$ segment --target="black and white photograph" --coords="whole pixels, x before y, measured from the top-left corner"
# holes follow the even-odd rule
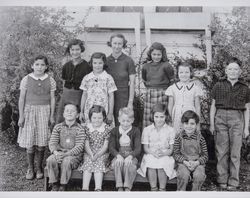
[[[175,2],[161,1],[138,1],[131,3],[120,0],[107,3],[100,1],[96,4],[90,2],[40,1],[4,1],[0,5],[0,192],[76,192],[82,196],[91,192],[95,195],[131,196],[136,192],[140,195],[167,196],[185,191],[194,192],[218,193],[241,192],[241,196],[250,195],[250,111],[250,3],[235,4],[230,1],[216,4]]]

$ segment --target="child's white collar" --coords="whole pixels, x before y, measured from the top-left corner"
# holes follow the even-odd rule
[[[41,79],[39,80],[45,80],[48,76],[49,75],[45,73],[44,75],[40,77],[37,77],[33,74],[35,73],[30,73],[29,76],[36,80],[37,80]]]

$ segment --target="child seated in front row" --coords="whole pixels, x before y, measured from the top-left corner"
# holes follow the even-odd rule
[[[167,110],[167,106],[159,103],[154,106],[151,111],[151,119],[153,123],[145,128],[144,129],[142,135],[141,142],[143,145],[144,151],[145,153],[142,160],[140,170],[139,168],[137,172],[145,178],[147,172],[147,174],[151,189],[151,191],[158,191],[157,182],[157,178],[159,181],[159,191],[165,191],[166,187],[167,181],[176,177],[176,172],[174,169],[175,162],[173,156],[172,158],[173,147],[175,135],[174,129],[166,123],[169,115]]]
[[[135,179],[138,161],[141,151],[141,136],[140,132],[138,128],[132,126],[134,119],[134,113],[132,109],[125,107],[119,110],[119,115],[118,120],[120,125],[112,130],[111,133],[109,145],[109,151],[113,158],[111,165],[114,170],[116,184],[116,188],[120,191],[131,191],[133,183]]]
[[[176,161],[178,165],[177,170],[177,191],[185,191],[191,175],[191,173],[193,178],[192,187],[192,191],[199,191],[206,178],[205,171],[205,164],[208,160],[207,146],[205,140],[201,134],[197,129],[199,121],[199,116],[194,112],[188,109],[182,116],[181,121],[183,125],[183,131],[179,133],[175,139],[173,156]]]
[[[53,130],[49,143],[49,149],[52,154],[48,157],[47,162],[47,166],[49,179],[49,183],[52,184],[52,191],[58,191],[56,190],[64,191],[69,180],[70,179],[72,170],[77,168],[82,160],[82,154],[84,149],[85,137],[85,132],[83,127],[75,121],[79,117],[80,108],[73,104],[66,104],[64,108],[63,116],[65,121],[56,125]],[[58,182],[60,175],[60,189]]]
[[[86,135],[85,150],[83,164],[79,166],[78,170],[83,171],[83,182],[82,191],[88,191],[91,178],[93,172],[95,183],[95,191],[102,191],[102,186],[103,176],[106,171],[107,173],[107,164],[109,155],[107,151],[108,149],[108,145],[110,133],[110,126],[105,123],[107,116],[106,112],[103,106],[97,105],[93,105],[89,112],[89,122],[86,127]]]

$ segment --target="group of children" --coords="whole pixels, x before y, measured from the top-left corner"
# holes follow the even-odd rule
[[[81,54],[85,49],[81,40],[75,39],[69,43],[66,51],[72,59],[62,67],[63,92],[58,106],[56,123],[51,134],[50,129],[55,123],[55,96],[56,84],[54,79],[46,73],[48,66],[48,59],[44,56],[37,56],[32,65],[33,72],[23,78],[20,85],[19,114],[19,131],[18,142],[20,146],[26,148],[28,164],[26,179],[43,178],[43,161],[45,148],[48,144],[51,154],[47,160],[47,165],[49,180],[53,190],[64,190],[69,180],[73,169],[79,169],[83,174],[83,183],[82,190],[88,191],[93,172],[96,192],[102,190],[103,174],[111,169],[114,171],[117,191],[130,191],[137,173],[148,178],[152,191],[165,191],[168,180],[177,177],[177,190],[185,190],[192,175],[192,190],[200,190],[205,178],[205,165],[208,160],[208,154],[205,140],[201,135],[199,126],[201,89],[192,79],[192,66],[184,61],[177,66],[177,74],[178,82],[174,82],[174,69],[168,62],[165,47],[160,43],[154,42],[148,52],[148,63],[144,64],[142,70],[142,78],[146,88],[143,119],[143,130],[142,135],[138,128],[133,126],[134,118],[133,106],[135,79],[135,66],[133,60],[122,52],[128,42],[122,34],[114,34],[107,43],[112,49],[112,53],[107,59],[104,53],[98,52],[92,55],[89,64],[81,58]],[[239,172],[240,152],[243,130],[246,138],[249,134],[248,129],[249,114],[250,90],[244,83],[238,80],[241,72],[240,66],[237,60],[233,60],[226,67],[227,77],[216,84],[212,91],[212,102],[210,114],[211,122],[211,132],[216,131],[215,136],[218,175],[217,181],[221,188],[235,190],[239,183]],[[35,174],[34,159],[37,150],[37,165]],[[142,160],[140,157],[143,151]]]

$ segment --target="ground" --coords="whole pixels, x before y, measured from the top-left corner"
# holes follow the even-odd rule
[[[29,181],[25,179],[25,175],[27,166],[26,161],[26,155],[25,150],[20,148],[17,144],[12,143],[5,137],[4,133],[0,132],[0,191],[43,191],[44,185],[43,180],[38,180],[36,179]],[[202,188],[203,191],[220,191],[216,185],[215,179],[216,175],[215,170],[215,161],[210,161],[207,166],[206,170],[207,178]],[[238,191],[246,191],[250,192],[250,165],[244,160],[241,161],[240,180],[240,186]],[[149,185],[147,184],[138,183],[134,185],[133,191],[149,191]],[[80,181],[72,181],[71,184],[70,190],[78,191],[81,190],[81,185]],[[114,191],[114,182],[104,182],[103,186],[103,190],[110,191]],[[166,187],[170,191],[176,190],[176,185],[171,185]],[[93,184],[91,186],[93,189]]]

